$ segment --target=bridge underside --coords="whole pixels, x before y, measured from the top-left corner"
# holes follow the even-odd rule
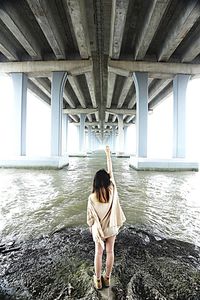
[[[175,80],[177,74],[186,74],[191,78],[200,75],[200,4],[198,0],[168,0],[156,1],[136,0],[132,1],[124,0],[57,0],[53,1],[25,0],[1,0],[0,8],[0,72],[25,74],[27,78],[27,88],[46,102],[51,105],[56,93],[53,89],[53,73],[65,72],[67,75],[66,80],[62,82],[62,98],[59,102],[69,121],[78,124],[82,122],[84,129],[90,127],[98,138],[103,140],[105,136],[111,132],[114,125],[120,131],[120,126],[128,126],[136,122],[140,97],[137,91],[137,84],[133,77],[138,73],[147,74],[147,80],[146,87],[148,92],[146,101],[147,113],[172,92]],[[80,121],[83,113],[85,119]]]

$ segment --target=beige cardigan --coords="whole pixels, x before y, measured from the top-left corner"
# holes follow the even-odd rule
[[[100,243],[103,249],[104,249],[104,240],[108,237],[106,233],[106,232],[110,232],[115,233],[110,235],[111,236],[117,234],[120,227],[122,226],[126,219],[119,202],[119,199],[117,189],[114,180],[111,180],[111,181],[113,185],[113,196],[111,202],[111,203],[105,216],[101,221],[100,219],[92,201],[90,195],[88,199],[87,214],[87,222],[88,226],[92,227],[92,230],[93,240]]]

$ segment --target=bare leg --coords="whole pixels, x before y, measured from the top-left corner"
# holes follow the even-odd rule
[[[103,249],[100,243],[95,243],[95,256],[94,260],[95,274],[98,280],[99,279],[101,278],[102,263],[102,259]]]
[[[113,266],[114,260],[114,247],[116,236],[113,236],[106,239],[106,277],[109,278],[111,274]]]

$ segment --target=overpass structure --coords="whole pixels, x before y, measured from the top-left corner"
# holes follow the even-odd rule
[[[124,133],[129,125],[136,123],[137,135],[137,150],[136,156],[131,163],[136,169],[155,168],[197,168],[197,164],[185,161],[185,100],[186,90],[189,79],[200,75],[200,0],[194,0],[50,0],[1,0],[0,5],[0,72],[9,73],[13,79],[15,94],[16,113],[18,117],[16,128],[16,133],[18,140],[16,147],[16,155],[22,158],[17,161],[26,161],[26,110],[27,88],[51,106],[51,161],[59,167],[67,163],[67,156],[63,156],[62,149],[62,143],[67,145],[69,137],[67,133],[68,122],[72,122],[80,126],[80,152],[84,151],[84,135],[87,128],[90,145],[92,140],[104,141],[108,138],[112,139],[112,146],[118,131],[120,149],[118,154],[124,154]],[[171,93],[173,93],[174,110],[173,157],[170,161],[161,162],[147,160],[147,144],[148,112]],[[62,131],[66,132],[62,140]]]

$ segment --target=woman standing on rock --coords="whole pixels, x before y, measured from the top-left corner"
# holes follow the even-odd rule
[[[106,145],[106,149],[107,165],[108,170],[107,172],[103,169],[99,170],[95,175],[93,183],[93,189],[92,194],[88,197],[87,218],[87,223],[90,228],[95,244],[95,249],[94,268],[95,266],[94,284],[96,289],[102,289],[102,280],[105,287],[110,287],[110,278],[113,266],[114,260],[114,245],[116,237],[119,229],[122,225],[126,219],[120,205],[118,196],[117,189],[114,178],[112,168],[112,164],[110,152],[110,148]],[[102,266],[102,256],[104,248],[104,241],[106,246],[106,268],[105,273],[103,277],[101,276]]]

